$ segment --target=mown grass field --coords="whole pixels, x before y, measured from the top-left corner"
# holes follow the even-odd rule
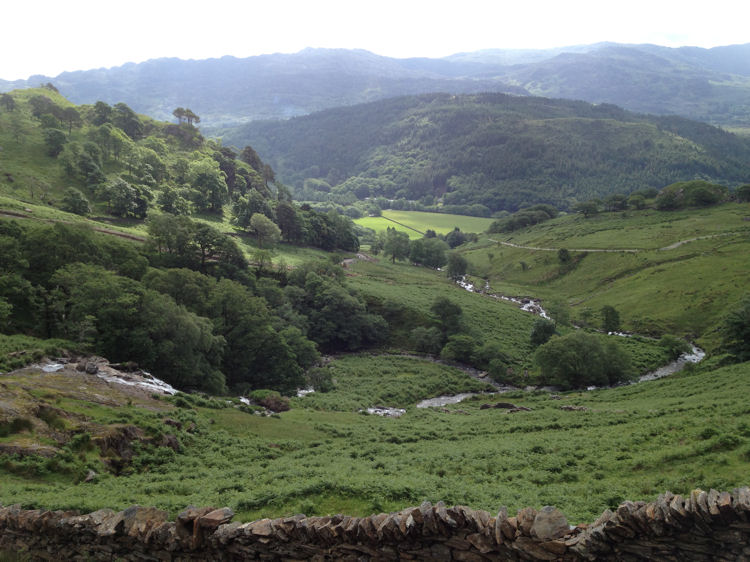
[[[98,407],[79,410],[100,421],[158,426],[166,416],[197,425],[196,433],[174,430],[183,447],[179,454],[148,454],[135,468],[118,477],[102,472],[92,483],[76,483],[73,478],[44,471],[44,463],[3,459],[0,503],[89,510],[105,507],[120,509],[133,504],[155,505],[175,513],[187,505],[228,505],[237,511],[241,520],[303,512],[309,515],[341,512],[360,515],[398,509],[428,500],[495,510],[502,504],[513,510],[526,506],[557,505],[575,522],[588,522],[625,499],[651,499],[666,490],[685,494],[695,487],[725,489],[746,484],[750,459],[750,409],[745,398],[750,390],[750,367],[746,364],[722,368],[706,366],[664,379],[615,389],[567,393],[556,401],[544,392],[483,396],[441,409],[417,409],[409,405],[403,418],[393,419],[329,409],[324,402],[337,396],[295,399],[292,410],[265,419],[231,407],[220,409],[170,407],[168,412],[125,405],[114,408]],[[404,377],[403,358],[383,358],[380,363],[353,356],[337,359],[340,398],[357,391],[357,379],[379,376],[382,388],[391,388],[407,402],[418,399],[398,381]],[[529,407],[531,411],[510,414],[504,409],[480,409],[481,405],[499,400]],[[409,377],[422,377],[428,386],[444,375],[411,363]],[[71,407],[69,399],[58,399],[59,407]],[[567,405],[585,408],[575,411],[562,410]],[[54,391],[46,392],[46,400],[54,400]]]
[[[384,210],[381,217],[364,217],[353,221],[358,225],[366,227],[376,231],[384,231],[389,227],[407,233],[411,239],[421,238],[429,228],[440,234],[446,234],[457,227],[463,232],[485,232],[494,219],[458,215],[409,211]]]

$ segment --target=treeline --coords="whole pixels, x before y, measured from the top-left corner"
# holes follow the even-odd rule
[[[460,306],[442,297],[428,311],[416,310],[390,300],[362,295],[346,284],[343,268],[332,260],[306,263],[291,270],[248,266],[233,238],[191,218],[163,215],[147,220],[149,242],[139,243],[93,232],[88,226],[59,223],[45,225],[7,220],[0,220],[0,332],[66,340],[116,362],[133,361],[183,391],[202,391],[214,394],[243,393],[258,389],[273,389],[287,394],[310,383],[324,391],[332,382],[319,377],[321,370],[311,369],[323,354],[358,350],[390,344],[402,349],[424,352],[491,370],[494,377],[503,381],[512,362],[495,343],[482,343],[467,332]],[[400,233],[388,230],[384,253],[404,251],[409,259],[428,267],[439,267],[447,261],[447,274],[457,278],[465,272],[467,263],[459,254],[446,251],[469,236],[457,230],[441,239],[434,235],[411,242]]]
[[[731,201],[742,202],[750,201],[750,184],[741,185],[732,191],[725,186],[701,180],[693,180],[684,182],[676,182],[664,187],[660,190],[652,189],[644,189],[633,192],[629,196],[621,193],[615,193],[604,199],[596,198],[579,202],[574,205],[573,210],[589,217],[601,212],[610,212],[651,208],[661,211],[671,211],[681,209],[707,207]]]
[[[288,393],[305,383],[304,372],[318,360],[320,352],[350,351],[381,343],[388,334],[388,326],[381,316],[371,313],[362,297],[345,285],[341,267],[327,262],[299,267],[293,271],[250,270],[234,240],[210,226],[184,217],[160,216],[148,222],[150,240],[146,245],[94,233],[88,227],[58,223],[51,225],[24,224],[6,220],[0,222],[0,330],[6,333],[22,333],[42,338],[61,338],[76,342],[114,361],[134,361],[180,389],[220,393],[268,387]]]
[[[435,269],[440,269],[447,265],[447,275],[456,280],[466,274],[468,264],[465,258],[458,253],[449,251],[469,241],[477,241],[477,233],[464,233],[457,227],[445,235],[439,234],[429,228],[422,238],[411,240],[407,233],[388,226],[387,229],[376,233],[369,229],[362,235],[363,241],[370,243],[370,251],[375,255],[382,253],[394,263],[398,260],[408,260],[413,264]]]
[[[351,222],[330,214],[294,206],[287,188],[276,180],[274,171],[250,145],[239,151],[204,138],[193,124],[201,119],[188,108],[177,108],[174,113],[179,123],[162,123],[137,114],[123,102],[112,106],[100,101],[92,105],[74,106],[54,91],[51,85],[44,89],[3,94],[0,104],[0,119],[14,137],[16,144],[30,146],[41,145],[49,159],[40,169],[24,171],[49,176],[59,175],[65,189],[34,180],[42,186],[31,194],[66,211],[84,215],[99,211],[118,217],[144,219],[154,210],[178,216],[205,214],[221,216],[229,209],[234,223],[256,237],[260,244],[273,244],[281,236],[290,241],[327,249],[357,250],[357,243]],[[56,164],[59,172],[49,172]]]
[[[281,122],[250,123],[244,130],[246,139],[274,166],[280,178],[293,187],[297,199],[349,205],[358,200],[379,198],[417,202],[427,208],[438,203],[512,212],[541,202],[569,210],[577,201],[653,188],[701,177],[716,183],[738,185],[750,177],[750,142],[720,129],[680,118],[638,115],[611,105],[492,94],[460,95],[433,94],[393,99],[322,112]]]

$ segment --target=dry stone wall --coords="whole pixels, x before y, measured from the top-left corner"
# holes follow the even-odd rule
[[[186,508],[172,523],[166,512],[153,508],[134,506],[123,511],[101,510],[86,515],[63,511],[22,510],[17,506],[0,508],[0,550],[28,553],[32,560],[128,560],[181,561],[206,560],[226,561],[243,560],[349,560],[353,561],[422,560],[451,561],[522,560],[750,560],[750,488],[724,492],[696,490],[686,497],[666,493],[653,502],[625,502],[614,512],[607,510],[593,524],[570,527],[564,515],[554,507],[523,508],[513,517],[503,508],[495,515],[461,506],[447,507],[441,502],[362,518],[345,516],[317,517],[298,516],[245,523],[231,522],[234,513],[228,508]]]

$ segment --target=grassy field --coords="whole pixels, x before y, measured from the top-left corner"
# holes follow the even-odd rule
[[[750,208],[745,204],[729,204],[710,209],[661,213],[655,211],[629,212],[626,217],[619,213],[606,213],[587,219],[579,215],[564,216],[544,224],[512,233],[487,235],[464,251],[474,275],[490,281],[492,289],[507,294],[531,294],[546,299],[560,299],[570,305],[573,318],[580,322],[593,311],[594,318],[603,305],[613,305],[619,310],[625,329],[652,334],[673,333],[695,339],[708,348],[715,348],[717,341],[716,327],[724,315],[747,291],[747,256],[750,249]],[[556,251],[561,248],[569,249],[573,260],[567,264],[561,264]],[[631,249],[639,251],[594,252],[585,249]],[[523,247],[512,247],[502,243],[511,243]]]
[[[527,370],[534,371],[533,352],[529,339],[535,316],[519,309],[517,305],[501,300],[466,291],[445,277],[443,273],[402,263],[391,264],[388,260],[384,259],[375,262],[361,261],[350,267],[348,275],[350,284],[370,298],[397,303],[407,309],[408,313],[394,339],[398,341],[407,337],[412,322],[428,319],[430,307],[437,297],[445,297],[458,304],[463,310],[464,331],[472,336],[477,343],[490,342],[498,344],[510,361],[513,369],[517,372]],[[666,357],[656,342],[646,339],[638,339],[631,341],[621,341],[639,374],[643,374],[666,362]],[[559,331],[566,334],[570,329],[560,325]]]
[[[5,457],[1,461],[0,503],[89,510],[105,507],[120,509],[133,504],[155,505],[174,514],[187,505],[229,505],[245,520],[298,513],[321,514],[341,512],[360,515],[398,509],[426,500],[468,505],[492,511],[505,504],[512,510],[527,506],[557,505],[575,522],[587,522],[625,499],[652,499],[665,490],[685,494],[695,487],[725,489],[746,484],[750,457],[749,408],[744,398],[750,391],[749,364],[716,369],[710,365],[662,380],[609,390],[569,393],[554,401],[544,392],[484,396],[442,409],[417,409],[405,403],[418,400],[402,379],[421,377],[428,387],[446,375],[414,360],[380,358],[374,363],[353,355],[336,361],[339,399],[356,392],[357,379],[379,377],[381,387],[395,389],[390,399],[407,407],[406,415],[396,419],[328,409],[326,401],[337,404],[336,395],[295,399],[292,410],[272,417],[259,417],[231,407],[214,410],[199,406],[176,408],[162,401],[105,406],[71,398],[74,389],[46,388],[33,377],[3,379],[8,386],[21,384],[57,407],[87,415],[90,423],[133,424],[176,434],[182,445],[180,452],[148,450],[119,477],[106,473],[91,452],[83,464],[100,472],[93,483],[78,483],[77,477],[51,472],[52,459],[35,462]],[[532,411],[509,413],[503,409],[480,409],[481,405],[499,400],[529,407]],[[191,433],[162,425],[165,416],[196,425]],[[471,390],[474,382],[466,377],[464,386],[457,378],[453,390]],[[577,406],[579,411],[563,411],[560,406]]]
[[[431,229],[440,234],[446,234],[457,227],[463,232],[485,232],[494,219],[447,214],[410,211],[384,210],[381,217],[364,217],[353,221],[358,225],[373,229],[377,232],[389,227],[408,233],[411,239],[421,238],[426,230]]]

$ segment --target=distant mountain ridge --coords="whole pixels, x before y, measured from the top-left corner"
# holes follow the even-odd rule
[[[750,43],[705,49],[694,47],[670,48],[653,45],[597,44],[542,50],[514,50],[494,49],[456,54],[439,59],[419,58],[395,59],[360,50],[334,49],[306,49],[294,54],[271,54],[244,58],[226,57],[202,60],[158,59],[111,68],[61,73],[56,77],[33,76],[25,81],[0,81],[0,91],[52,82],[66,97],[77,103],[124,101],[136,110],[160,119],[169,119],[174,107],[189,107],[201,116],[205,132],[221,133],[224,128],[259,119],[283,119],[333,107],[352,105],[396,96],[437,92],[454,93],[498,92],[584,100],[595,103],[612,103],[633,111],[682,116],[724,126],[750,128]]]

